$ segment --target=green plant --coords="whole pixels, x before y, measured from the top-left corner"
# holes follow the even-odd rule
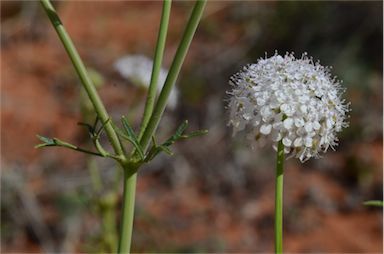
[[[43,142],[35,147],[37,148],[53,146],[62,147],[97,156],[114,159],[122,169],[124,173],[123,180],[124,185],[122,218],[120,227],[121,229],[118,248],[118,253],[125,253],[130,252],[132,233],[137,172],[142,165],[149,162],[162,151],[171,155],[170,145],[179,140],[206,134],[208,131],[198,131],[188,134],[184,133],[188,125],[187,121],[182,123],[173,136],[160,145],[156,143],[155,132],[165,109],[170,92],[177,78],[204,9],[207,0],[197,0],[195,4],[172,63],[164,85],[158,98],[155,100],[157,80],[164,50],[171,5],[171,0],[164,0],[159,33],[155,53],[153,70],[143,117],[138,136],[125,117],[121,118],[121,129],[108,114],[86,69],[71,39],[60,20],[56,11],[49,0],[41,0],[42,5],[57,33],[76,71],[97,115],[96,121],[93,125],[86,123],[81,124],[88,129],[95,151],[82,148],[56,138],[37,136]],[[101,144],[100,138],[101,133],[106,134],[114,152],[107,151]],[[127,151],[124,141],[129,142],[132,146],[131,151]],[[105,215],[110,217],[110,213]]]
[[[384,207],[383,206],[383,201],[381,200],[371,200],[363,202],[363,205],[368,206]]]
[[[288,53],[283,57],[276,52],[274,56],[260,60],[255,64],[250,64],[231,78],[230,82],[233,86],[229,107],[231,111],[230,122],[235,132],[246,130],[252,142],[261,143],[268,141],[273,142],[273,148],[277,151],[275,186],[275,253],[283,253],[283,181],[284,169],[283,164],[286,153],[290,157],[295,157],[304,162],[313,157],[318,158],[320,152],[326,152],[329,147],[334,148],[338,143],[337,133],[348,126],[347,122],[349,106],[341,96],[343,90],[337,80],[331,77],[328,69],[304,55],[299,59]]]

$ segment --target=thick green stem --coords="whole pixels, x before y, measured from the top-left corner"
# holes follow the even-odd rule
[[[121,224],[121,229],[118,249],[118,253],[130,253],[130,249],[132,237],[132,233],[134,214],[135,196],[136,184],[137,174],[130,175],[131,170],[127,169],[124,169],[124,181],[123,202],[123,206],[121,218],[122,218]]]
[[[164,52],[166,37],[168,28],[169,18],[171,7],[171,0],[165,0],[163,3],[162,18],[161,16],[160,27],[155,51],[154,62],[152,72],[150,85],[148,91],[144,114],[140,130],[139,138],[142,136],[152,113],[156,96],[158,78],[161,67],[162,60]],[[121,230],[118,249],[118,253],[129,253],[131,245],[132,237],[134,213],[135,197],[137,174],[131,172],[136,171],[129,168],[124,168],[124,181],[123,204],[123,208],[121,218]]]
[[[198,24],[203,12],[206,1],[198,0],[195,5],[172,64],[166,80],[159,97],[153,112],[152,111],[154,101],[147,102],[145,116],[149,120],[144,120],[142,126],[140,133],[140,144],[145,151],[151,137],[156,129],[166,105],[170,92],[176,80]],[[121,227],[121,231],[118,252],[121,253],[129,253],[131,244],[134,212],[135,189],[137,174],[135,173],[137,169],[129,167],[124,169],[124,188],[123,209]],[[164,6],[161,24],[161,29],[166,29],[167,25],[166,25],[170,9],[170,2],[165,1]],[[162,45],[157,45],[156,54],[154,62],[160,66],[163,47]],[[154,94],[156,90],[155,74],[152,74],[150,91],[148,92]],[[159,36],[158,43],[162,43],[163,39],[165,44],[165,32],[160,31]],[[148,121],[148,125],[144,124]]]
[[[170,93],[179,74],[182,65],[199,22],[201,18],[206,2],[206,0],[198,0],[196,2],[189,20],[176,53],[172,63],[164,85],[160,94],[153,112],[146,128],[141,139],[140,138],[140,143],[144,150],[146,149],[150,140],[158,125],[167,103],[168,98]]]
[[[66,31],[56,11],[52,5],[49,0],[41,0],[42,5],[49,18],[55,29],[76,71],[79,76],[80,80],[90,99],[98,116],[102,122],[107,122],[110,117],[109,116],[101,100],[91,79],[88,74],[86,69],[72,41],[70,37]],[[124,154],[117,135],[114,130],[110,121],[105,126],[106,133],[113,148],[116,154],[125,159],[125,155]]]
[[[277,156],[276,165],[276,172],[275,195],[275,253],[282,253],[283,249],[283,174],[284,170],[283,166],[284,158],[284,146],[281,140],[278,144]]]
[[[166,40],[168,27],[169,19],[171,8],[171,0],[164,0],[160,25],[155,52],[150,84],[149,88],[145,107],[144,112],[143,120],[142,121],[140,130],[139,139],[141,138],[152,114],[156,96],[158,79],[161,68],[161,65],[163,57]]]

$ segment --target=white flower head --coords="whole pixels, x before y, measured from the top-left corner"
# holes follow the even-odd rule
[[[114,67],[121,76],[131,81],[135,85],[141,87],[148,88],[150,84],[151,74],[152,73],[153,61],[149,58],[145,56],[141,55],[127,55],[120,58],[114,63]],[[175,85],[170,94],[168,101],[168,107],[171,109],[175,109],[177,104],[178,95],[178,91]],[[157,88],[158,93],[160,92],[163,86],[167,76],[168,70],[161,68],[159,74]]]
[[[303,162],[312,157],[318,158],[321,151],[326,152],[329,147],[334,148],[338,141],[336,134],[349,125],[347,121],[350,104],[340,97],[344,91],[341,87],[339,81],[330,75],[329,68],[313,62],[312,58],[308,58],[306,53],[299,59],[294,58],[293,53],[281,56],[276,53],[273,57],[258,60],[256,64],[251,64],[243,68],[243,70],[231,77],[230,84],[234,87],[229,93],[231,97],[229,102],[230,118],[229,125],[233,126],[234,134],[245,129],[248,133],[248,137],[257,142],[266,139],[272,141],[275,150],[278,142],[282,141],[285,153],[298,158]]]

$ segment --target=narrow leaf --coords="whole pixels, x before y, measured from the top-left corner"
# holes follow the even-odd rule
[[[121,119],[124,129],[128,135],[130,137],[135,140],[137,140],[137,138],[134,132],[127,119],[123,116]]]
[[[33,147],[39,149],[37,148],[41,148],[49,146],[53,146],[54,145],[50,145],[45,143],[40,143],[42,144],[38,144]]]
[[[174,155],[173,154],[173,152],[166,146],[163,145],[159,146],[159,148],[160,149],[166,153],[170,156]]]
[[[38,135],[36,135],[41,141],[47,144],[51,144],[54,145],[55,143],[53,139],[46,137]]]
[[[188,126],[188,120],[185,120],[177,129],[174,136],[179,137],[182,135]]]
[[[66,147],[69,148],[76,150],[78,147],[74,145],[69,143],[56,138],[53,138],[53,142],[54,140],[55,145],[60,146]]]
[[[363,204],[367,206],[372,206],[383,207],[383,201],[377,200],[372,200],[368,201],[365,201]]]
[[[173,144],[176,141],[181,138],[182,135],[188,126],[188,120],[185,120],[176,130],[175,134],[173,135],[162,144],[164,146],[169,146]]]
[[[150,151],[147,154],[144,160],[144,162],[148,162],[154,159],[155,157],[160,151],[159,147],[152,147]]]
[[[152,136],[152,145],[147,153],[145,157],[144,162],[148,162],[152,160],[157,154],[159,149],[158,148],[157,143],[154,136]]]
[[[169,147],[177,141],[177,140],[190,138],[207,134],[209,132],[206,130],[202,130],[194,131],[188,134],[183,134],[186,129],[187,129],[188,125],[188,121],[184,121],[177,129],[174,135],[173,135],[162,144],[159,147],[156,143],[154,136],[152,136],[152,141],[153,145],[152,146],[149,150],[144,161],[147,162],[151,161],[155,156],[161,152],[164,152],[172,157],[173,153]]]
[[[208,132],[208,130],[196,130],[198,131],[194,131],[184,135],[182,135],[182,138],[190,138],[199,136],[206,135]]]
[[[144,152],[143,151],[139,143],[135,142],[132,142],[133,145],[136,149],[139,154],[141,160],[144,160],[145,158]]]
[[[156,136],[152,136],[152,142],[154,147],[157,147],[157,143],[155,137]]]
[[[38,135],[36,135],[39,140],[43,142],[44,143],[38,144],[34,147],[36,148],[40,148],[48,146],[54,146],[56,145],[54,140],[50,138]]]
[[[126,117],[122,117],[122,122],[125,132],[124,134],[117,126],[113,125],[114,128],[117,134],[128,141],[134,146],[138,153],[141,159],[142,160],[146,159],[142,148],[141,147],[139,142],[133,130],[130,126],[128,122],[125,118]]]
[[[139,143],[138,142],[131,139],[127,137],[126,137],[129,142],[135,147],[142,161],[143,160],[145,159],[145,157],[144,153]]]

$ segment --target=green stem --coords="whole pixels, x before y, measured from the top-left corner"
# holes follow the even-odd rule
[[[277,156],[276,165],[276,172],[275,195],[275,253],[282,253],[283,249],[283,192],[283,174],[284,170],[283,166],[284,158],[284,146],[281,140],[278,144]]]
[[[363,202],[363,205],[368,206],[372,206],[383,207],[383,201],[381,200],[371,200]]]
[[[164,51],[167,33],[172,0],[164,0],[163,5],[162,14],[160,23],[160,27],[156,46],[154,59],[152,71],[150,84],[144,111],[144,114],[140,130],[139,139],[141,138],[152,114],[156,96],[157,87],[158,79],[161,67]]]
[[[114,192],[104,194],[100,199],[100,204],[102,220],[102,237],[105,248],[102,252],[111,253],[116,253],[117,241],[116,223],[115,219],[116,219],[115,213],[117,202],[117,194]]]
[[[149,88],[142,122],[140,130],[139,139],[141,138],[148,123],[153,110],[156,95],[158,79],[161,67],[164,51],[168,26],[171,7],[171,0],[164,0],[159,32],[155,52],[153,67],[151,76],[151,80]],[[131,245],[132,237],[134,213],[135,195],[137,175],[136,173],[132,174],[133,170],[127,167],[124,171],[124,180],[123,203],[121,230],[118,249],[118,253],[129,253]]]
[[[49,0],[41,0],[42,5],[49,18],[57,33],[65,49],[79,77],[83,86],[87,93],[92,103],[97,114],[102,122],[106,122],[110,118],[101,100],[91,79],[88,74],[84,65],[70,37],[66,31],[56,11],[52,5]],[[105,127],[106,133],[112,146],[117,154],[125,159],[124,153],[117,136],[110,122],[108,122]]]
[[[107,252],[112,253],[116,253],[117,236],[115,230],[116,226],[115,217],[115,207],[109,207],[103,214],[103,236],[106,246]]]
[[[82,152],[88,154],[102,157],[106,157],[107,156],[100,153],[91,151],[90,151],[86,149],[79,147],[76,146],[61,140],[56,138],[53,138],[55,145],[53,146],[63,147],[80,152]]]
[[[191,15],[186,27],[180,43],[172,63],[164,85],[158,99],[153,112],[151,116],[147,126],[140,141],[140,143],[145,151],[150,140],[158,125],[162,115],[165,109],[169,95],[179,74],[182,65],[199,22],[201,18],[206,2],[206,0],[197,0],[195,4]]]
[[[151,102],[153,107],[154,101],[150,102],[147,101],[146,110],[146,118],[149,118],[147,126],[142,125],[140,140],[140,144],[145,152],[151,137],[156,129],[166,105],[170,92],[176,80],[187,52],[200,19],[201,18],[206,1],[204,0],[198,0],[195,5],[179,46],[171,66],[166,80],[154,109],[151,115]],[[124,170],[124,183],[123,206],[121,229],[119,244],[118,253],[129,253],[131,244],[134,212],[135,192],[137,174],[135,173],[137,169],[128,166]],[[164,6],[161,24],[161,29],[166,29],[165,20],[170,7],[170,2],[165,1]],[[160,59],[162,54],[161,50],[162,46],[158,46],[156,50],[155,64],[161,63]],[[154,82],[148,93],[154,93],[156,87]],[[159,38],[166,35],[160,31],[158,43],[166,38]],[[151,74],[153,79],[155,74]]]
[[[97,194],[101,191],[103,186],[100,175],[98,166],[94,158],[89,156],[87,159],[87,165],[91,179],[92,187],[94,193]]]
[[[121,218],[122,218],[121,224],[121,230],[118,249],[118,253],[130,253],[130,249],[132,237],[132,233],[134,213],[135,197],[136,184],[137,174],[128,174],[132,171],[125,168],[124,173],[124,181],[123,202],[123,206]]]

